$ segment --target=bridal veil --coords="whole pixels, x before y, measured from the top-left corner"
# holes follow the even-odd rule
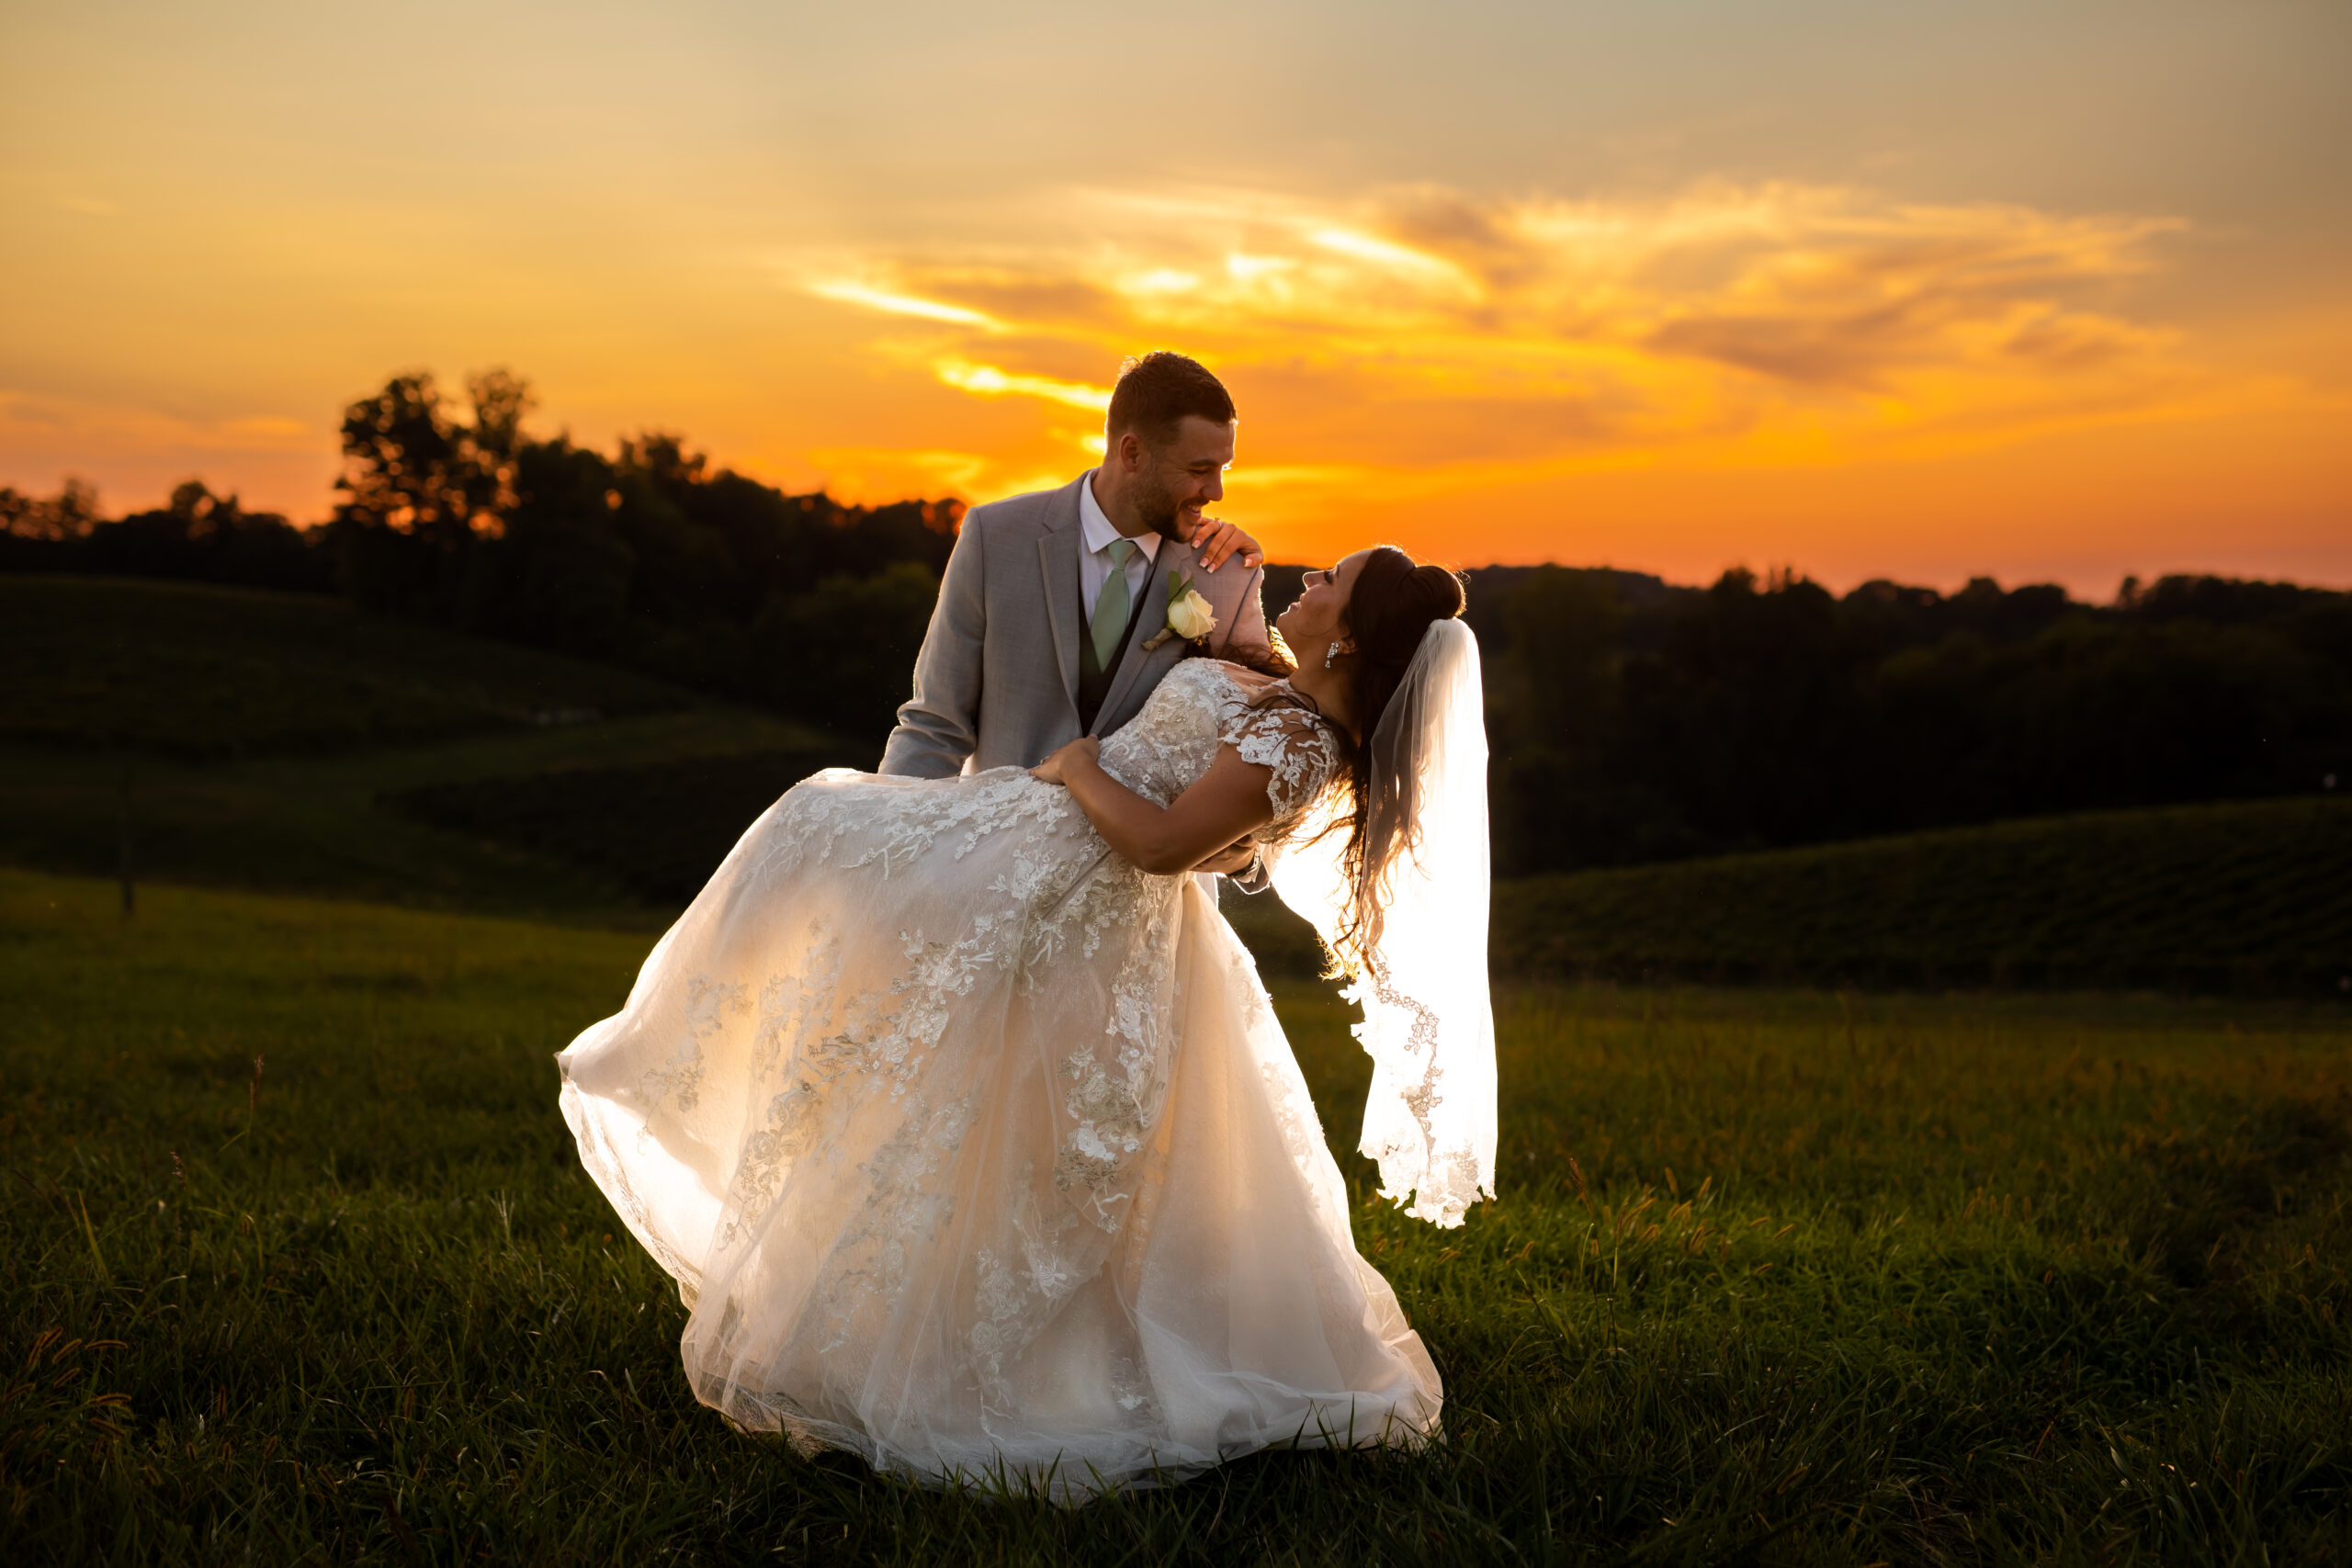
[[[1344,994],[1363,1010],[1355,1033],[1374,1064],[1359,1149],[1381,1168],[1383,1196],[1439,1226],[1459,1226],[1470,1203],[1493,1195],[1498,1089],[1487,962],[1490,876],[1487,783],[1487,756],[1477,640],[1462,620],[1432,622],[1373,735],[1368,845],[1396,844],[1382,886],[1372,890],[1382,911],[1378,923],[1351,933],[1348,915],[1358,894],[1342,863],[1349,805],[1335,789],[1274,862],[1272,883],[1286,905],[1308,919],[1353,977]]]

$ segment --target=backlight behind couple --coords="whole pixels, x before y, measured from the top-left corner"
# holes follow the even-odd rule
[[[756,820],[646,963],[625,1006],[561,1053],[562,1106],[586,1167],[690,1306],[682,1355],[697,1396],[733,1419],[933,1483],[998,1482],[1064,1499],[1175,1480],[1262,1447],[1425,1443],[1438,1433],[1441,1379],[1385,1280],[1352,1247],[1346,1187],[1250,956],[1217,911],[1213,874],[1280,893],[1352,973],[1374,1071],[1360,1146],[1379,1162],[1385,1193],[1431,1223],[1451,1224],[1492,1188],[1496,1090],[1486,965],[1488,869],[1479,663],[1456,578],[1386,547],[1359,550],[1308,578],[1269,632],[1254,541],[1203,515],[1234,452],[1235,408],[1222,385],[1192,359],[1155,353],[1127,367],[1110,402],[1103,465],[1066,487],[978,508],[967,517],[879,774],[829,770],[797,784]]]

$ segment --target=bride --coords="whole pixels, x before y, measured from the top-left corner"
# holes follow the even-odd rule
[[[1361,1146],[1380,1163],[1385,1196],[1445,1226],[1492,1187],[1496,1084],[1486,976],[1487,859],[1478,661],[1453,576],[1381,547],[1315,573],[1276,626],[1306,663],[1281,682],[1205,658],[1182,661],[1125,728],[1068,744],[1039,766],[925,781],[830,770],[797,784],[760,818],[647,961],[625,1007],[560,1053],[562,1108],[586,1168],[689,1305],[682,1357],[696,1396],[735,1421],[936,1484],[994,1479],[1066,1500],[1175,1479],[1265,1446],[1416,1446],[1437,1434],[1441,1380],[1385,1280],[1352,1247],[1346,1190],[1253,963],[1190,869],[1248,833],[1266,845],[1277,886],[1353,973],[1374,1074]]]

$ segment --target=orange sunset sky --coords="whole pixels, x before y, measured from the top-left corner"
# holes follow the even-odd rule
[[[95,481],[109,512],[153,503],[189,475],[305,521],[328,513],[339,408],[399,369],[514,367],[539,390],[536,428],[594,442],[663,427],[767,481],[869,501],[953,492],[976,501],[1061,481],[1090,465],[1118,359],[1151,345],[1193,351],[1226,377],[1243,411],[1226,512],[1292,560],[1384,536],[1455,564],[1557,559],[1707,579],[1728,564],[1792,565],[1827,582],[2054,580],[2105,599],[2123,574],[2205,570],[2352,585],[2352,8],[2338,0],[2004,0],[1910,6],[1807,0],[1150,5],[268,3],[212,6],[82,0],[0,15],[0,483],[49,494],[67,473]]]

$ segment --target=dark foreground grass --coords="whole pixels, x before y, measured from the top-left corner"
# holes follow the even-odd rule
[[[1503,1196],[1460,1231],[1437,1233],[1361,1199],[1358,1239],[1394,1281],[1448,1381],[1445,1445],[1422,1456],[1262,1454],[1182,1486],[1079,1509],[919,1492],[731,1431],[686,1395],[674,1356],[680,1307],[577,1169],[554,1105],[549,1052],[621,998],[645,938],[390,909],[158,888],[126,930],[105,886],[0,872],[0,1535],[10,1561],[992,1562],[2342,1562],[2352,1557],[2352,1090],[2342,1012],[2272,1005],[1529,989],[1503,997]],[[1299,986],[1282,995],[1285,1021],[1342,1146],[1363,1077],[1336,1002]]]

